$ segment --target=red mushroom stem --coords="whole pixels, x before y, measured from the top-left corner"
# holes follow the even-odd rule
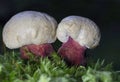
[[[85,65],[86,60],[85,59],[84,55],[86,48],[82,46],[78,43],[79,42],[74,41],[70,36],[68,40],[65,44],[64,42],[60,48],[59,47],[58,54],[62,55],[60,56],[66,60],[64,61],[66,61],[71,65]]]
[[[44,57],[49,55],[54,52],[54,50],[51,44],[47,43],[45,44],[37,45],[33,44],[24,46],[20,48],[21,56],[22,59],[29,59],[29,55],[28,54],[29,52],[33,53],[36,57]]]

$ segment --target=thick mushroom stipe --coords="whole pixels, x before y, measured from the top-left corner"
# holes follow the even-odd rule
[[[79,43],[75,41],[70,37],[69,37],[68,41],[62,44],[63,45],[59,48],[58,53],[59,54],[60,54],[62,58],[64,58],[67,63],[71,65],[85,65],[85,60],[84,55],[86,48],[80,45],[79,44]]]
[[[31,52],[32,53],[37,57],[44,57],[48,56],[54,52],[54,50],[51,44],[44,44],[38,45],[30,44],[32,45],[27,45],[20,48],[21,58],[24,59],[29,59],[30,57],[29,53]]]

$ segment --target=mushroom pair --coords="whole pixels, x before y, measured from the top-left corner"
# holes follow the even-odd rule
[[[30,57],[28,55],[27,57],[27,52],[31,52],[37,56],[41,56],[43,57],[51,54],[54,50],[51,44],[49,44],[55,42],[56,38],[56,37],[62,42],[63,42],[62,46],[59,48],[58,53],[64,59],[72,64],[78,65],[86,63],[85,62],[84,54],[87,47],[88,48],[93,48],[97,46],[100,40],[100,32],[97,26],[94,22],[89,19],[83,17],[77,16],[69,16],[65,18],[58,24],[58,28],[55,27],[57,27],[57,23],[54,18],[44,13],[42,13],[34,11],[24,11],[26,12],[22,12],[14,16],[8,21],[3,30],[3,40],[6,46],[11,49],[22,47],[20,48],[21,56],[22,58],[27,59]]]

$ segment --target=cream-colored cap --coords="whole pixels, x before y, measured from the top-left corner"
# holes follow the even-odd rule
[[[52,17],[44,13],[39,12],[35,11],[23,11],[25,12],[21,12],[13,16],[5,25],[3,29],[3,41],[8,48],[12,49],[21,47],[25,45],[32,44],[37,44],[50,43],[54,42],[56,39],[56,30],[57,24],[56,20]]]
[[[92,48],[96,47],[99,43],[101,35],[98,27],[94,22],[87,18],[79,16],[69,16],[65,18],[59,23],[57,30],[57,35],[56,35],[58,39],[62,42],[67,42],[68,38],[70,37],[74,39],[76,41],[82,46],[84,46],[88,48]]]

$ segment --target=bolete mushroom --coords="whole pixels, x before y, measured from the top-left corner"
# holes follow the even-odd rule
[[[87,48],[90,49],[96,47],[99,43],[101,35],[98,27],[94,22],[87,18],[79,16],[69,16],[65,18],[58,24],[57,32],[56,35],[59,41],[63,42],[62,46],[59,48],[58,53],[59,54],[68,62],[73,65],[84,65],[86,60],[85,61],[85,57],[84,55]]]
[[[6,47],[8,47],[10,49],[15,49],[20,48],[21,56],[22,58],[27,59],[30,57],[27,54],[27,52],[30,52],[36,55],[37,56],[41,56],[43,57],[48,55],[52,53],[54,50],[51,44],[52,43],[56,40],[56,30],[57,24],[56,20],[52,17],[45,13],[43,13],[35,11],[23,11],[25,12],[21,12],[13,16],[5,25],[3,29],[3,42],[5,43]]]

